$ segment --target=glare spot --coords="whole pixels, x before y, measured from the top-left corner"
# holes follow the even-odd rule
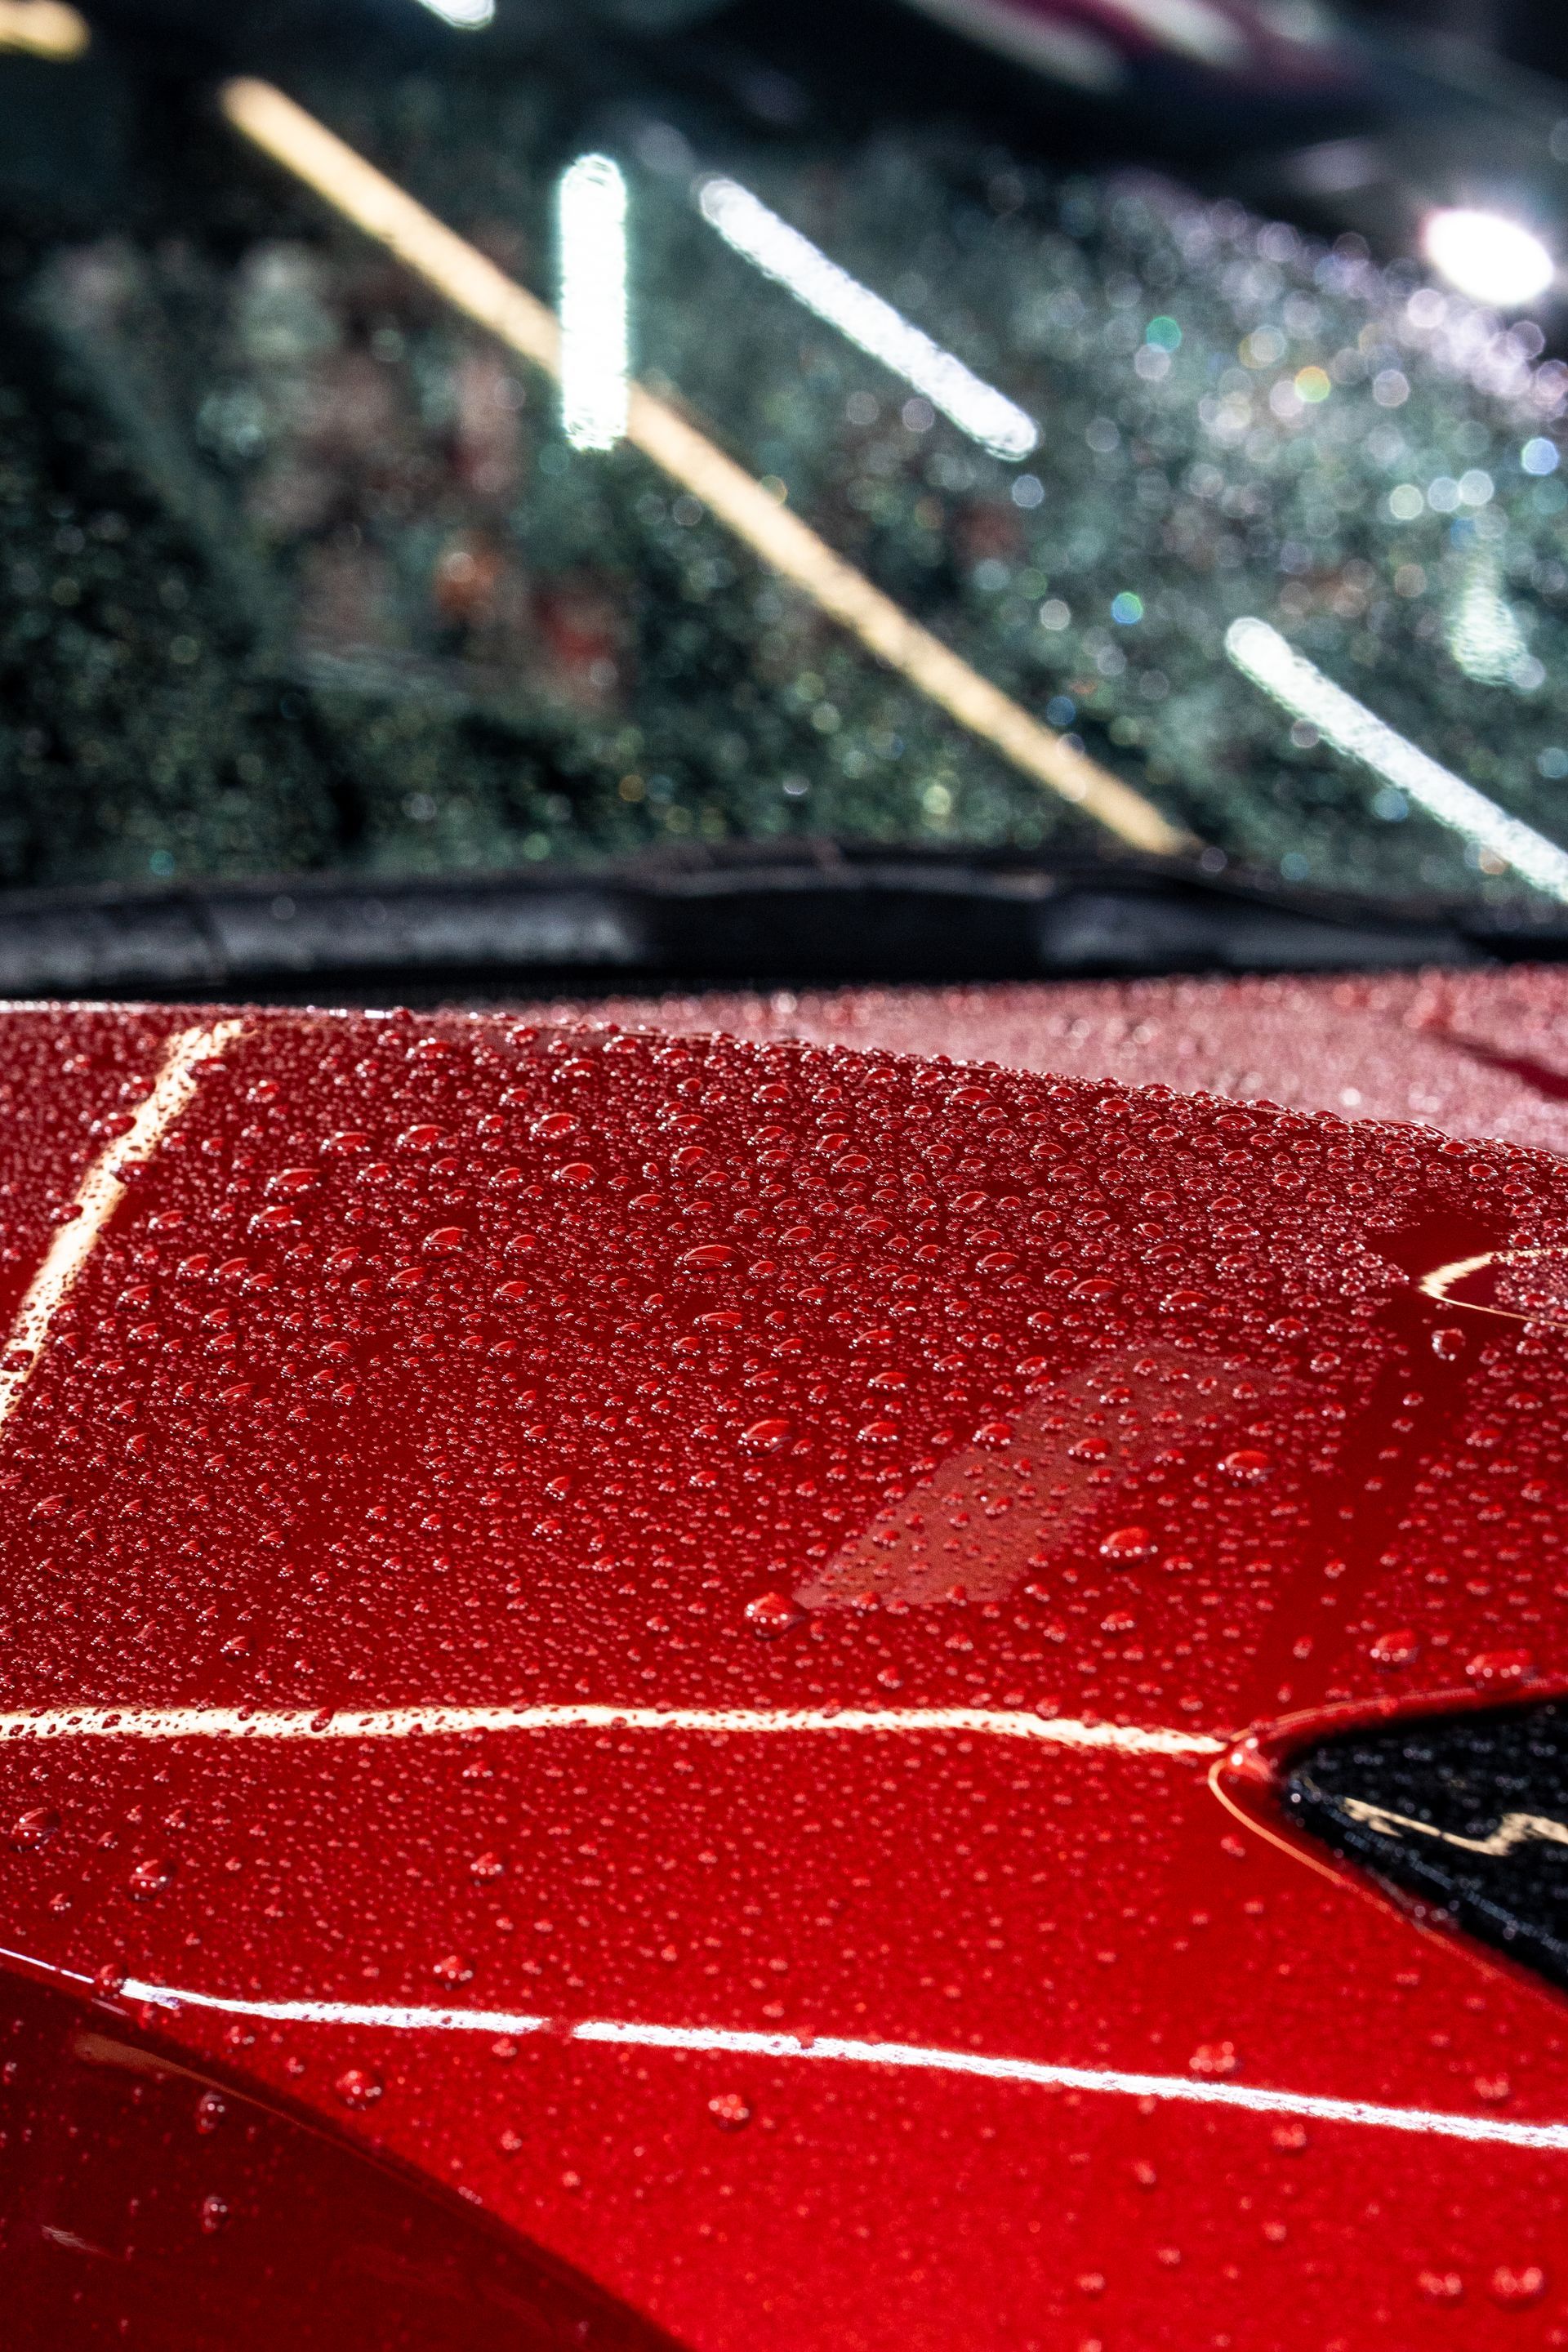
[[[1510,310],[1536,299],[1552,285],[1556,265],[1549,249],[1531,230],[1503,215],[1475,209],[1458,207],[1435,211],[1424,226],[1422,243],[1428,261],[1449,284],[1474,300]]]
[[[460,30],[483,30],[492,24],[495,15],[495,0],[421,0],[421,4],[449,26]]]
[[[1528,474],[1537,477],[1549,476],[1556,471],[1560,463],[1560,453],[1554,442],[1543,436],[1535,436],[1526,443],[1521,454],[1521,467]]]

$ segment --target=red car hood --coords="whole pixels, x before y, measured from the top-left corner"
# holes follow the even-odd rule
[[[1558,1152],[1568,1151],[1568,975],[1557,969],[1522,966],[1502,971],[1409,972],[1309,980],[1279,977],[726,993],[613,1000],[595,1007],[562,1002],[550,1017],[656,1027],[676,1034],[716,1030],[763,1043],[791,1037],[814,1044],[1002,1064],[1044,1075],[1109,1079],[1131,1087],[1153,1083],[1358,1118],[1415,1122],[1460,1135],[1497,1136]]]
[[[259,2098],[404,2167],[617,2302],[531,2341],[652,2343],[644,2322],[703,2352],[1232,2346],[1307,2352],[1568,2341],[1561,2219],[1568,2164],[1568,2060],[1559,1997],[1301,1849],[1278,1809],[1273,1759],[1328,1720],[1568,1686],[1561,1547],[1568,1385],[1547,1257],[1481,1313],[1421,1286],[1456,1261],[1568,1249],[1568,1185],[1549,1152],[1170,1090],[1194,1072],[1170,992],[1163,1085],[1122,1086],[888,1054],[828,1046],[463,1016],[16,1011],[5,1015],[0,1508],[5,1548],[4,1935],[18,1989],[12,2151],[47,2129],[50,2088],[26,1985],[80,2002],[76,2061],[134,2047]],[[1386,983],[1470,1007],[1445,1028],[1384,1021],[1380,1086],[1429,1055],[1535,1135],[1555,1099],[1546,1044],[1507,1008],[1515,982]],[[56,2216],[43,2235],[90,2272],[105,2341],[170,2342],[130,2244]],[[185,2228],[235,2245],[259,2221],[240,2192],[203,2197],[209,2144],[196,2131],[164,2147]],[[1290,1052],[1323,1076],[1333,991],[1298,992]],[[943,1050],[984,1051],[985,1004],[949,1003]],[[228,2343],[263,2339],[261,2308],[232,2315]]]

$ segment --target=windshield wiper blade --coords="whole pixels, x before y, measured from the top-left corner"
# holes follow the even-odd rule
[[[312,875],[279,880],[0,895],[0,992],[11,997],[410,1001],[700,985],[881,983],[1413,968],[1568,955],[1568,916],[1523,902],[1486,908],[1442,901],[1385,903],[1138,861],[1052,862],[1029,854],[799,842],[663,852],[623,862],[429,878]]]

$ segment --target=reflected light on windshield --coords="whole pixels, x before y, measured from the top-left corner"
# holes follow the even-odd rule
[[[1358,760],[1484,854],[1501,861],[1539,890],[1568,903],[1568,854],[1436,761],[1334,684],[1262,620],[1242,617],[1226,631],[1226,648],[1233,664],[1295,718],[1306,720],[1342,754]]]
[[[0,50],[16,50],[64,62],[84,55],[90,43],[89,26],[80,14],[63,0],[0,0]]]
[[[483,30],[493,23],[495,13],[494,0],[421,0],[421,4],[448,25],[458,30]]]
[[[1536,300],[1552,286],[1556,271],[1552,254],[1532,232],[1503,215],[1469,208],[1448,208],[1429,215],[1423,228],[1422,246],[1427,259],[1442,277],[1458,290],[1478,302],[1510,309]]]
[[[703,504],[760,559],[807,595],[823,613],[963,727],[1019,770],[1140,851],[1157,856],[1184,855],[1199,845],[1140,793],[1090,758],[1075,740],[1056,733],[902,609],[668,402],[636,383],[629,386],[627,439]],[[561,337],[553,312],[274,86],[242,77],[223,86],[219,103],[234,126],[509,348],[559,378]]]
[[[627,426],[629,373],[625,181],[616,163],[603,154],[580,157],[563,175],[558,194],[560,299],[560,383],[563,426],[567,439],[579,451],[606,451],[624,438]]]
[[[1040,431],[1026,413],[843,269],[739,184],[720,175],[703,179],[697,191],[700,212],[728,245],[807,308],[903,380],[980,445],[998,457],[1019,460],[1037,447]]]

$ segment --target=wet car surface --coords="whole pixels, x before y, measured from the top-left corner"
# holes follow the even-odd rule
[[[163,1012],[8,1015],[16,1227],[1,1472],[7,1524],[5,1941],[22,1978],[79,2001],[85,2026],[193,2066],[191,2125],[158,2143],[198,2256],[209,2192],[256,2238],[243,2178],[203,2193],[196,2101],[228,2083],[395,2161],[689,2345],[1091,2342],[1407,2345],[1458,2302],[1471,2342],[1552,2340],[1564,2129],[1558,1998],[1536,1978],[1408,1915],[1290,1828],[1277,1760],[1342,1722],[1560,1689],[1561,1338],[1530,1294],[1492,1316],[1422,1290],[1436,1266],[1568,1246],[1557,1160],[1510,1142],[886,1053],[504,1020]],[[60,2029],[17,1991],[14,2116],[52,2080]],[[106,2307],[154,2344],[162,2323],[126,2254]]]
[[[26,2351],[365,2352],[1381,2352],[1568,2344],[1563,1343],[1568,1328],[1567,943],[1562,307],[1416,266],[1416,215],[1486,180],[1561,194],[1568,131],[1549,92],[1251,1],[963,0],[780,12],[677,0],[344,2],[205,16],[178,0],[0,7],[0,980],[10,993],[0,1026],[0,2294]],[[374,997],[469,1010],[279,1010]]]

